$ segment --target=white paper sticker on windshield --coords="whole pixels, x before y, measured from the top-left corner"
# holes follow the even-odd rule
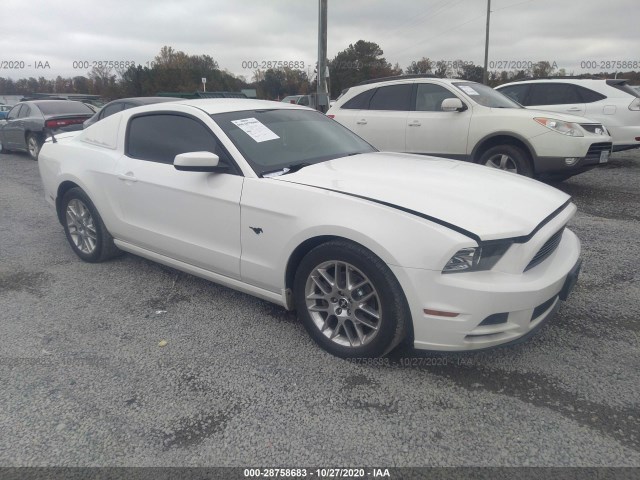
[[[255,118],[247,118],[233,121],[232,123],[249,135],[249,136],[258,143],[281,138]]]
[[[470,86],[466,85],[460,85],[459,88],[469,95],[479,95],[479,93],[474,89]]]

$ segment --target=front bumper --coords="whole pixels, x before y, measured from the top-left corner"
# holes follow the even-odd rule
[[[610,154],[612,150],[612,144],[609,142],[598,142],[590,145],[586,155],[582,157],[538,157],[535,161],[535,174],[543,176],[547,174],[577,174],[608,162]],[[566,163],[566,158],[572,158],[576,159],[575,163],[570,165]]]
[[[559,246],[546,260],[523,273],[516,273],[500,268],[501,260],[492,271],[452,274],[443,274],[437,271],[391,267],[402,285],[407,296],[413,319],[414,347],[420,349],[451,351],[465,351],[482,349],[516,341],[532,333],[554,314],[560,302],[577,278],[579,270],[580,242],[574,233],[565,228]],[[457,317],[445,317],[426,314],[425,309],[448,312],[459,312]]]

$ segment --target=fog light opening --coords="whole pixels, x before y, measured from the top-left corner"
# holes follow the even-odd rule
[[[578,158],[572,157],[567,157],[569,158],[565,158],[565,164],[569,166],[571,166],[578,162]]]
[[[424,313],[428,315],[438,316],[451,318],[459,316],[461,314],[454,312],[449,312],[430,309],[423,309]]]

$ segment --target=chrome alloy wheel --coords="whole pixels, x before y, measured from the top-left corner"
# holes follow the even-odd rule
[[[337,344],[349,347],[358,347],[366,345],[371,342],[380,329],[382,318],[382,308],[379,296],[372,282],[359,270],[349,263],[338,261],[328,261],[317,266],[312,270],[307,279],[305,289],[306,306],[312,320],[321,333]]]
[[[92,254],[96,248],[97,242],[97,234],[94,220],[90,212],[86,206],[81,200],[74,198],[67,204],[66,215],[67,227],[71,238],[75,246],[83,253],[88,254]]]
[[[506,154],[497,154],[492,156],[486,161],[485,165],[493,168],[500,169],[512,173],[518,173],[517,165],[513,158]]]
[[[33,136],[29,136],[28,140],[27,141],[28,145],[27,145],[29,153],[32,158],[37,159],[39,154],[40,146],[38,143],[37,139]]]

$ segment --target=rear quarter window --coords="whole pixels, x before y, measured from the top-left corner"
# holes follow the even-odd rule
[[[340,108],[345,109],[368,109],[370,100],[372,96],[376,89],[371,89],[357,95],[343,104]]]

